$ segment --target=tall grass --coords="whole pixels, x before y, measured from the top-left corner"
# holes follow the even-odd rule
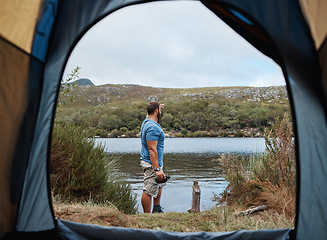
[[[286,113],[282,119],[277,119],[270,130],[265,129],[265,138],[266,150],[264,154],[255,154],[248,158],[233,154],[224,154],[217,160],[225,173],[225,177],[229,184],[225,191],[219,197],[219,202],[231,205],[235,204],[247,206],[260,205],[266,205],[278,213],[293,217],[295,213],[295,198],[296,176],[294,146],[294,142],[292,138],[292,127],[288,116]]]
[[[136,198],[133,195],[129,184],[125,183],[119,171],[119,163],[117,159],[109,158],[105,151],[103,146],[99,146],[95,147],[94,140],[88,138],[89,133],[81,128],[68,123],[60,122],[56,122],[54,127],[52,139],[51,154],[50,172],[52,191],[53,195],[62,200],[68,202],[75,202],[92,201],[96,203],[106,203],[115,205],[119,209],[127,213],[135,213]]]

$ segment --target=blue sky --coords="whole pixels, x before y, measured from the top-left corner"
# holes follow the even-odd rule
[[[199,2],[193,1],[179,2],[173,2],[151,3],[128,7],[115,12],[90,29],[76,46],[67,64],[64,77],[77,66],[81,67],[80,77],[91,79],[94,84],[98,85],[109,84],[139,84],[145,86],[179,88],[225,86],[261,86],[284,85],[285,83],[280,67],[253,47],[242,38]]]

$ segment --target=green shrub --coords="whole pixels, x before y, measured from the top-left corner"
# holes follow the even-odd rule
[[[90,198],[97,203],[109,203],[114,205],[121,210],[127,213],[135,213],[136,200],[131,191],[130,185],[123,181],[122,177],[119,171],[119,163],[117,159],[109,158],[105,151],[103,146],[95,146],[94,140],[88,138],[89,133],[81,128],[73,125],[61,122],[56,122],[54,127],[52,139],[50,170],[52,192],[54,196],[59,195],[62,200],[67,201],[85,201]]]
[[[210,132],[209,135],[209,137],[218,137],[219,136],[218,132]]]
[[[122,135],[123,133],[119,130],[115,129],[111,131],[109,135],[110,138],[116,138]]]
[[[244,133],[240,132],[236,132],[234,136],[237,137],[244,137]]]
[[[122,133],[125,133],[129,130],[125,127],[121,127],[120,130]]]
[[[187,131],[184,127],[181,131],[182,136],[183,135],[186,135],[187,133]]]
[[[197,131],[193,133],[190,135],[193,137],[207,137],[208,135],[206,131]]]
[[[126,137],[130,138],[135,137],[136,137],[138,133],[139,132],[134,130],[132,131],[128,131],[125,133]]]
[[[102,138],[104,138],[108,137],[108,131],[104,129],[96,129],[93,133],[93,134],[91,133],[92,138],[94,136],[98,136]]]
[[[221,132],[220,135],[222,137],[228,137],[230,135],[226,132]]]

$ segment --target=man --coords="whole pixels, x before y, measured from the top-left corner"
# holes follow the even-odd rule
[[[153,197],[153,213],[159,213],[163,212],[160,205],[160,201],[162,190],[163,184],[158,184],[155,180],[156,175],[161,182],[166,177],[162,169],[163,165],[163,161],[164,145],[165,136],[163,131],[159,123],[161,116],[161,110],[164,106],[164,104],[161,104],[157,101],[150,101],[147,106],[147,118],[143,122],[141,128],[141,142],[142,146],[141,151],[141,165],[144,171],[144,182],[143,191],[141,199],[142,206],[145,213],[150,213],[151,209],[151,203]]]

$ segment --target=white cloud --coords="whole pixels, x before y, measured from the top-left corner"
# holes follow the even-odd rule
[[[286,83],[284,78],[283,75],[279,74],[266,74],[264,75],[258,76],[254,81],[249,83],[249,86],[257,87],[272,86],[278,86],[285,85]]]
[[[67,65],[66,74],[77,66],[82,67],[80,77],[90,78],[97,85],[112,83],[129,83],[159,87],[194,87],[217,86],[230,86],[270,84],[276,82],[281,82],[274,63],[250,45],[200,3],[195,1],[181,2],[165,2],[144,4],[128,7],[113,13],[90,30],[82,39],[75,49]]]

